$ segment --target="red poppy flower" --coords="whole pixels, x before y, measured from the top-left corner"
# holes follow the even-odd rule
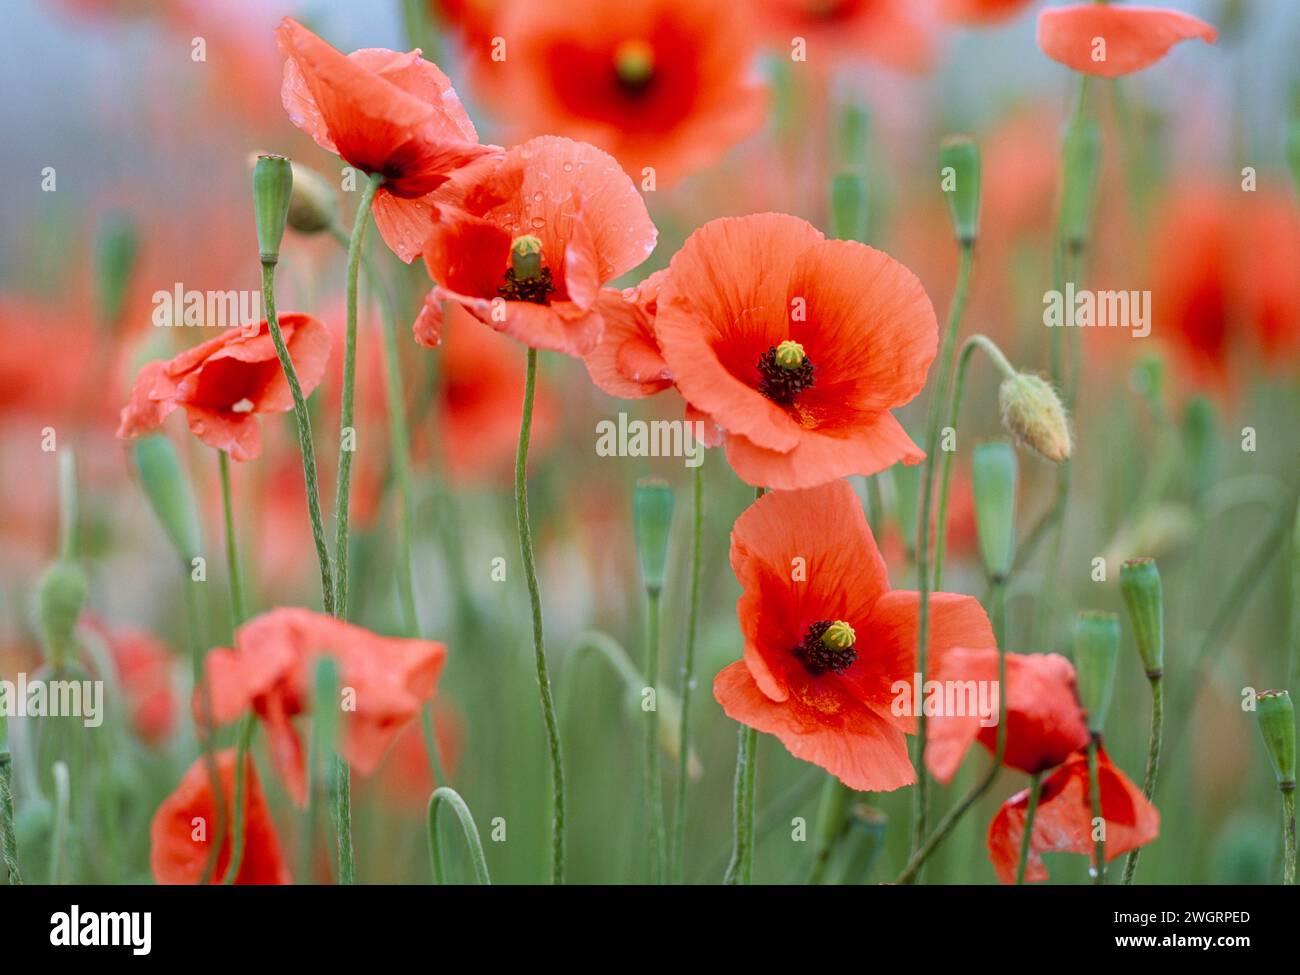
[[[1161,60],[1174,45],[1184,40],[1199,38],[1211,44],[1218,40],[1215,28],[1199,18],[1175,10],[1142,6],[1082,3],[1048,8],[1039,12],[1037,39],[1040,49],[1051,58],[1078,72],[1108,78],[1116,78],[1145,68]]]
[[[654,329],[658,292],[667,272],[662,270],[653,273],[637,287],[622,293],[604,288],[597,300],[597,307],[604,321],[604,331],[597,346],[583,358],[591,380],[603,391],[612,396],[628,399],[647,397],[672,386],[671,375],[658,344]]]
[[[1043,782],[1034,820],[1025,875],[1027,881],[1043,881],[1049,877],[1042,860],[1043,853],[1066,852],[1095,856],[1087,752],[1077,752]],[[1101,749],[1099,757],[1100,806],[1105,823],[1105,858],[1107,863],[1128,851],[1152,841],[1159,833],[1160,813]],[[1001,882],[1014,883],[1028,804],[1028,789],[1008,798],[990,824],[987,840],[990,857]]]
[[[344,703],[340,753],[362,776],[371,773],[405,723],[417,716],[422,702],[432,697],[446,655],[444,645],[430,641],[382,637],[329,616],[295,608],[282,608],[260,615],[238,628],[235,649],[219,648],[208,654],[206,676],[211,688],[213,719],[218,723],[230,722],[251,707],[264,722],[269,736],[272,756],[295,803],[306,804],[307,780],[302,743],[290,719],[309,709],[316,661],[323,655],[333,656],[338,664],[341,689],[353,691]]]
[[[752,72],[754,48],[745,21],[727,0],[624,0],[616,5],[603,0],[544,0],[508,5],[500,29],[509,46],[504,60],[491,60],[488,50],[481,51],[477,73],[498,112],[519,125],[524,136],[554,133],[589,142],[611,153],[639,179],[650,166],[660,187],[708,165],[760,127],[766,108],[766,95]]]
[[[419,253],[439,212],[430,195],[458,170],[499,149],[479,144],[477,134],[448,78],[416,49],[405,54],[384,49],[361,49],[346,56],[289,17],[276,29],[280,45],[286,56],[282,100],[291,121],[323,147],[363,172],[385,176],[376,194],[372,210],[378,230],[392,250],[408,263]]]
[[[1088,732],[1076,695],[1074,666],[1057,654],[1006,654],[1007,725],[1004,763],[1032,775],[1055,767],[1088,743]],[[933,776],[945,784],[952,779],[969,747],[977,740],[992,754],[996,750],[997,725],[982,726],[979,713],[937,715],[930,723],[925,760]],[[979,681],[994,689],[989,702],[996,718],[998,705],[998,654],[994,649],[951,648],[935,652],[933,670],[926,678],[941,682],[958,682],[953,687]]]
[[[889,589],[886,569],[856,496],[845,481],[834,481],[817,488],[764,494],[738,518],[732,532],[731,565],[744,591],[736,607],[744,639],[744,659],[723,669],[714,680],[714,695],[730,718],[777,736],[794,756],[820,765],[856,791],[889,791],[915,781],[904,736],[914,729],[914,710],[910,695],[902,700],[894,685],[913,687],[919,594]],[[954,646],[995,647],[990,622],[975,598],[947,593],[932,594],[930,645],[937,652]]]
[[[118,686],[124,697],[132,727],[142,741],[152,744],[160,743],[169,736],[175,724],[178,710],[178,697],[172,679],[173,656],[165,645],[149,632],[137,628],[117,626],[111,627],[92,617],[87,622],[88,626],[100,636],[109,652],[117,676]]]
[[[767,213],[712,221],[693,233],[675,256],[659,293],[655,328],[664,359],[683,398],[727,431],[726,454],[737,475],[750,484],[780,488],[808,487],[850,474],[873,474],[898,462],[918,463],[924,456],[891,413],[921,391],[937,346],[937,325],[931,302],[914,274],[885,254],[857,242],[825,239],[812,225],[794,216]]]
[[[939,9],[943,17],[951,22],[985,25],[1008,19],[1022,11],[1033,0],[941,0]]]
[[[293,408],[292,396],[265,319],[255,328],[227,329],[222,335],[197,345],[168,361],[149,362],[138,375],[128,403],[122,410],[117,436],[129,439],[151,433],[179,406],[185,409],[190,430],[205,444],[228,453],[233,460],[246,461],[261,455],[261,434],[256,414],[285,412]],[[309,395],[323,377],[331,345],[328,329],[319,321],[305,314],[287,314],[280,316],[280,327],[305,395]]]
[[[436,285],[416,327],[417,340],[427,345],[436,345],[438,302],[445,300],[458,302],[482,321],[530,346],[580,356],[593,349],[604,328],[597,302],[602,286],[640,264],[653,249],[658,233],[635,186],[613,158],[595,146],[546,135],[512,148],[494,171],[449,187],[446,193],[458,201],[457,215],[439,224],[429,241],[424,257]]]
[[[197,884],[203,876],[217,828],[217,807],[205,758],[200,756],[188,769],[175,791],[162,802],[151,822],[151,867],[154,878],[160,884]],[[288,884],[292,880],[282,857],[279,841],[251,754],[246,754],[244,774],[244,853],[235,882],[239,884]],[[236,750],[228,749],[214,755],[227,813],[234,812]],[[220,883],[229,865],[232,837],[227,828],[209,882]]]
[[[755,0],[756,13],[767,37],[788,52],[795,37],[803,38],[807,44],[807,60],[815,64],[823,63],[827,57],[837,59],[866,58],[903,71],[913,72],[927,70],[933,58],[933,43],[928,25],[916,15],[916,4],[910,0]]]
[[[421,719],[406,724],[371,781],[380,796],[389,804],[407,811],[424,810],[434,788],[445,783],[435,782]],[[434,729],[442,767],[448,776],[455,776],[464,740],[464,730],[462,718],[440,698],[434,707]]]

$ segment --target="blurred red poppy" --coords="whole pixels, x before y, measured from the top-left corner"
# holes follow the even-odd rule
[[[750,484],[778,488],[810,487],[849,474],[874,474],[898,462],[918,463],[924,456],[889,410],[905,405],[922,389],[937,346],[937,325],[932,305],[914,274],[886,254],[854,241],[827,240],[812,225],[794,216],[769,213],[712,221],[693,233],[674,257],[658,298],[655,332],[673,380],[687,402],[725,429],[727,457],[737,475]]]
[[[149,362],[138,374],[128,404],[122,409],[117,435],[128,439],[154,432],[174,409],[184,407],[191,432],[207,445],[226,452],[237,462],[257,458],[261,452],[261,434],[256,414],[286,412],[293,407],[292,395],[280,365],[266,320],[254,327],[227,330],[222,335],[195,346],[168,361]],[[321,322],[306,314],[283,314],[279,323],[305,395],[309,395],[323,377],[331,345],[329,332]]]
[[[736,607],[744,639],[744,659],[725,667],[715,678],[714,695],[730,718],[777,736],[795,757],[820,765],[855,790],[887,792],[915,781],[904,736],[914,730],[915,710],[910,696],[901,701],[894,684],[913,685],[920,594],[890,589],[885,567],[855,493],[845,481],[834,481],[815,489],[764,494],[739,517],[732,531],[731,564],[743,591]],[[936,653],[958,645],[992,650],[995,644],[988,618],[974,597],[935,592],[931,598],[930,645]]]
[[[1049,875],[1042,861],[1043,853],[1066,852],[1088,855],[1091,861],[1095,855],[1087,753],[1077,752],[1043,782],[1031,834],[1025,877],[1026,881],[1045,881]],[[1154,840],[1159,833],[1160,813],[1101,749],[1099,756],[1100,807],[1105,824],[1105,860],[1109,862],[1124,853]],[[991,822],[987,838],[990,859],[1002,883],[1013,883],[1016,875],[1030,791],[1025,790],[1007,799]]]
[[[986,25],[1012,18],[1026,8],[1034,0],[940,0],[939,9],[942,16],[949,21],[974,25]]]
[[[597,300],[597,307],[604,321],[604,330],[598,345],[583,358],[591,380],[607,394],[621,398],[642,398],[672,387],[671,375],[658,344],[654,329],[658,292],[667,271],[656,271],[635,288],[623,293],[604,288]]]
[[[827,58],[842,59],[862,58],[876,61],[895,69],[912,72],[923,71],[930,66],[933,56],[933,43],[930,26],[910,0],[751,0],[765,37],[788,52],[797,37],[806,41],[806,59],[813,64],[823,64]]]
[[[178,710],[178,696],[172,678],[173,655],[159,639],[145,630],[126,626],[111,626],[91,616],[86,624],[100,636],[109,652],[117,676],[118,686],[124,697],[132,728],[141,740],[151,745],[166,741],[174,728]]]
[[[385,179],[376,194],[372,210],[378,230],[391,249],[408,264],[419,253],[439,213],[429,195],[448,180],[453,172],[499,149],[479,144],[477,134],[448,78],[417,50],[405,53],[376,48],[358,50],[346,56],[289,17],[283,20],[276,32],[286,57],[282,99],[291,121],[306,132],[321,146],[367,174],[381,173]]]
[[[418,342],[436,345],[439,301],[458,302],[482,321],[532,347],[581,356],[596,346],[604,326],[596,304],[602,286],[640,264],[653,249],[658,233],[635,186],[613,158],[595,146],[546,135],[512,148],[498,167],[447,187],[444,198],[457,200],[456,215],[440,223],[430,239],[424,257],[435,286],[415,329]],[[524,271],[520,254],[532,262]]]
[[[443,645],[432,641],[383,637],[337,619],[303,609],[281,607],[254,618],[237,629],[235,649],[219,648],[208,654],[206,674],[211,690],[213,719],[218,723],[231,722],[251,707],[263,721],[269,734],[272,757],[295,803],[307,803],[307,776],[302,744],[291,719],[309,710],[316,663],[323,655],[336,658],[343,697],[340,754],[362,775],[371,774],[404,724],[417,716],[422,702],[432,697],[447,653]]]
[[[424,811],[434,787],[449,784],[435,781],[425,738],[422,719],[407,723],[398,735],[383,762],[371,780],[378,794],[389,804],[407,811]],[[449,776],[455,776],[464,740],[464,723],[459,714],[440,697],[434,707],[434,728],[442,769]]]
[[[1088,734],[1083,714],[1077,699],[1074,668],[1068,660],[1056,654],[1006,654],[1007,725],[1004,764],[1032,775],[1056,767],[1088,742]],[[925,761],[935,778],[946,783],[952,779],[970,746],[977,740],[992,753],[996,750],[997,724],[984,726],[978,713],[963,714],[939,714],[930,722]],[[958,648],[936,650],[933,669],[926,678],[965,687],[968,682],[981,682],[994,689],[989,698],[994,718],[998,712],[998,656],[996,650]]]
[[[640,179],[651,169],[660,188],[707,165],[760,128],[766,108],[766,94],[754,72],[754,49],[747,23],[727,0],[624,0],[616,5],[603,0],[531,0],[507,4],[500,19],[500,33],[509,43],[505,58],[493,60],[488,51],[481,51],[476,76],[482,80],[488,99],[503,117],[516,124],[524,137],[553,133],[592,143],[610,153]]]
[[[165,798],[152,819],[150,864],[154,878],[159,884],[197,884],[202,878],[216,833],[218,812],[206,760],[202,756],[191,765],[174,792]],[[282,857],[280,844],[251,754],[246,754],[244,774],[244,850],[235,884],[289,884],[292,879]],[[234,811],[236,750],[228,749],[214,755],[226,812]],[[231,830],[227,827],[209,882],[220,883],[229,865],[231,850]]]
[[[1047,56],[1081,73],[1114,79],[1145,68],[1161,60],[1175,44],[1195,37],[1214,44],[1218,35],[1214,27],[1199,18],[1175,10],[1124,4],[1082,3],[1043,9],[1038,15],[1037,44]]]

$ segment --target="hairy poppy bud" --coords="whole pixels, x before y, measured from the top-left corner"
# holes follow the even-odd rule
[[[976,445],[972,461],[972,485],[980,550],[987,571],[993,579],[1004,579],[1011,573],[1015,551],[1015,508],[1018,467],[1014,448],[1002,440]]]
[[[1072,450],[1071,434],[1065,409],[1051,384],[1037,375],[1022,372],[1004,380],[999,389],[999,400],[1003,424],[1020,442],[1051,462],[1059,462],[1069,458]]]
[[[135,226],[125,214],[111,212],[100,227],[96,243],[96,255],[99,305],[102,322],[114,326],[120,319],[127,290],[135,264],[139,247],[139,238]]]
[[[1293,705],[1288,690],[1264,690],[1257,695],[1257,715],[1261,734],[1279,785],[1284,788],[1293,788],[1296,780],[1296,731]]]
[[[1090,236],[1091,221],[1095,203],[1100,153],[1100,133],[1096,124],[1090,120],[1073,123],[1066,132],[1063,147],[1064,170],[1061,221],[1065,241],[1070,248],[1077,250],[1086,245]]]
[[[1086,715],[1088,728],[1094,736],[1101,734],[1112,696],[1120,636],[1118,617],[1113,613],[1097,611],[1083,611],[1076,618],[1074,631],[1075,661],[1079,698]]]
[[[1161,677],[1163,666],[1163,609],[1161,580],[1155,560],[1150,558],[1140,558],[1123,562],[1120,574],[1120,588],[1134,632],[1136,645],[1148,677],[1153,678]]]
[[[84,572],[75,562],[60,560],[51,565],[42,578],[39,588],[39,615],[45,647],[49,662],[55,671],[61,671],[70,660],[70,652],[74,646],[74,633],[86,595],[86,582]]]
[[[336,223],[338,211],[337,200],[329,183],[315,171],[296,163],[291,163],[292,177],[292,189],[287,217],[287,224],[298,233],[313,234],[325,231]]]
[[[945,139],[941,144],[939,157],[941,178],[941,185],[945,191],[957,241],[964,246],[973,245],[978,232],[981,169],[979,149],[975,141],[969,136],[954,136]]]
[[[288,215],[293,185],[293,175],[291,162],[286,156],[265,154],[259,156],[254,166],[253,177],[254,203],[260,259],[265,264],[272,264],[278,261],[280,247]]]
[[[136,440],[133,445],[135,464],[142,485],[156,516],[172,544],[184,560],[189,560],[198,553],[199,535],[197,509],[190,484],[183,471],[174,447],[166,437],[152,436]]]
[[[635,489],[633,503],[635,536],[643,583],[647,591],[657,593],[663,588],[674,502],[671,488],[664,482],[649,478],[639,483]]]

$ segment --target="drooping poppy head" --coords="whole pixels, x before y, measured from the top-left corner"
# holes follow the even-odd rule
[[[364,49],[345,55],[289,17],[277,28],[278,41],[286,57],[281,99],[291,121],[323,147],[365,173],[383,175],[384,181],[376,194],[372,210],[379,231],[390,248],[408,263],[419,253],[438,211],[428,196],[462,168],[500,150],[479,144],[475,129],[448,78],[417,50],[405,53],[382,49]]]
[[[1010,19],[1025,9],[1033,0],[941,0],[939,7],[940,13],[945,19],[953,22],[974,25],[986,25]]]
[[[324,655],[336,659],[340,688],[350,689],[351,697],[342,710],[340,753],[361,776],[371,774],[402,727],[418,714],[421,704],[432,697],[447,653],[443,644],[422,640],[383,637],[330,616],[296,608],[277,608],[243,624],[236,633],[236,647],[214,649],[207,657],[206,677],[211,695],[212,716],[215,723],[231,722],[251,707],[266,725],[273,758],[294,801],[304,806],[308,793],[303,745],[291,719],[310,710],[316,662]],[[195,713],[200,716],[205,703],[201,688],[195,695]]]
[[[126,407],[122,408],[117,436],[128,439],[154,432],[174,409],[184,408],[191,432],[207,445],[227,452],[233,460],[246,461],[261,455],[261,435],[257,414],[285,412],[293,408],[292,394],[280,364],[266,320],[252,328],[228,329],[222,335],[199,344],[168,361],[151,361],[140,370]],[[278,319],[289,354],[295,366],[304,395],[310,395],[324,374],[331,343],[328,330],[319,320],[304,314],[284,314]]]
[[[1174,45],[1184,40],[1198,38],[1213,45],[1219,36],[1213,26],[1194,16],[1171,9],[1120,4],[1081,3],[1043,9],[1038,15],[1037,44],[1047,56],[1081,73],[1108,78],[1117,78],[1143,69],[1161,60]]]
[[[814,65],[833,61],[867,59],[907,73],[923,71],[931,65],[934,44],[929,25],[917,12],[918,5],[911,0],[750,0],[766,39],[788,57],[793,55],[796,38],[804,42],[803,59]]]
[[[687,402],[727,431],[727,458],[739,477],[752,485],[791,489],[812,486],[850,474],[873,474],[898,462],[918,463],[924,456],[891,413],[921,391],[937,346],[937,325],[932,305],[916,276],[888,255],[857,242],[825,239],[812,225],[794,216],[767,213],[712,221],[693,233],[673,259],[658,297],[655,330],[672,379]]]
[[[163,801],[151,821],[151,868],[155,880],[162,885],[196,884],[202,879],[217,832],[218,811],[206,758],[200,757],[190,766],[175,791]],[[244,851],[235,884],[289,884],[292,879],[283,859],[280,844],[251,754],[246,754],[243,784]],[[234,812],[236,752],[233,748],[218,752],[214,757],[225,809]],[[223,833],[223,841],[208,882],[220,884],[229,865],[233,833],[228,827]]]
[[[1006,654],[1007,725],[1004,764],[1033,775],[1055,767],[1088,743],[1087,727],[1077,698],[1074,667],[1067,659],[1055,654]],[[929,723],[925,762],[936,779],[945,783],[952,779],[970,746],[977,740],[991,753],[995,753],[998,728],[969,706],[962,706],[959,713],[938,713]],[[964,689],[993,688],[987,699],[994,721],[999,713],[997,650],[956,647],[935,651],[932,669],[926,677],[947,686],[963,689],[963,705],[970,696]]]
[[[595,348],[583,358],[591,380],[605,393],[620,398],[642,398],[672,387],[671,375],[658,344],[654,329],[658,292],[667,272],[662,270],[653,273],[637,287],[621,293],[612,289],[603,289],[597,300],[597,308],[604,322],[603,334]]]
[[[1043,853],[1066,852],[1095,856],[1087,753],[1077,752],[1043,782],[1034,819],[1025,875],[1027,881],[1045,881],[1049,876],[1042,860]],[[1108,863],[1124,853],[1154,840],[1159,833],[1160,813],[1143,795],[1141,790],[1111,762],[1103,749],[1099,749],[1099,780],[1102,816],[1105,821],[1105,858]],[[990,857],[1001,883],[1015,882],[1030,790],[1025,790],[1007,799],[991,822],[987,839]]]
[[[919,593],[890,590],[886,570],[856,495],[846,482],[837,480],[812,489],[770,492],[741,514],[732,531],[731,564],[743,591],[736,607],[744,640],[744,658],[722,670],[715,678],[714,695],[730,718],[777,736],[794,756],[821,766],[859,791],[889,791],[915,781],[904,738],[915,726],[914,677]],[[931,597],[930,647],[972,646],[991,649],[995,644],[989,620],[975,598],[938,592]]]
[[[746,21],[728,0],[623,0],[615,5],[603,0],[533,0],[509,5],[499,29],[508,46],[505,59],[491,57],[488,48],[479,49],[477,75],[498,112],[517,126],[525,137],[553,133],[592,143],[612,154],[639,179],[651,178],[661,188],[679,177],[704,167],[760,128],[766,108],[766,94],[755,75],[753,42]]]
[[[599,340],[604,324],[596,305],[602,286],[640,264],[653,249],[658,233],[633,182],[610,155],[591,145],[545,135],[510,149],[499,166],[468,181],[453,183],[444,193],[456,201],[456,215],[440,223],[429,240],[424,257],[435,286],[416,329],[417,340],[436,345],[438,301],[456,301],[484,322],[531,347],[580,356],[590,351]]]

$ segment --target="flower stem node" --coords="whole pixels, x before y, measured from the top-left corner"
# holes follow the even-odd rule
[[[1083,611],[1076,618],[1074,633],[1075,659],[1079,698],[1086,715],[1089,732],[1094,736],[1101,735],[1113,692],[1120,635],[1119,621],[1117,614],[1100,611]]]
[[[1120,588],[1134,632],[1136,644],[1148,677],[1154,680],[1163,674],[1163,607],[1161,579],[1155,560],[1150,558],[1140,558],[1123,562],[1120,574]]]
[[[1288,690],[1264,690],[1257,695],[1257,715],[1261,734],[1279,785],[1284,789],[1293,789],[1296,781],[1296,730],[1293,704]]]
[[[254,166],[253,181],[255,215],[260,257],[262,264],[273,264],[277,262],[289,210],[293,186],[292,164],[286,156],[265,154],[259,156]]]
[[[1051,384],[1037,375],[1021,372],[1005,380],[998,391],[1003,424],[1020,442],[1051,462],[1058,463],[1070,458],[1072,450],[1071,432],[1065,409]]]

